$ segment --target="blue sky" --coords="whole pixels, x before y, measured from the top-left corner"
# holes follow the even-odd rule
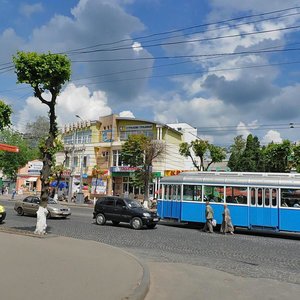
[[[72,62],[72,79],[64,88],[58,100],[57,111],[59,125],[77,121],[76,113],[85,119],[96,119],[100,116],[112,113],[166,123],[185,122],[197,128],[199,136],[219,145],[229,146],[236,135],[252,133],[259,136],[262,143],[279,142],[283,139],[299,141],[300,114],[299,103],[300,86],[299,82],[300,22],[300,11],[297,0],[252,0],[246,1],[232,0],[89,0],[14,1],[0,0],[1,23],[0,28],[0,98],[13,106],[13,124],[22,131],[27,122],[34,121],[37,116],[46,115],[46,107],[33,97],[30,87],[16,84],[16,76],[11,68],[12,56],[18,50],[44,52],[66,52]],[[290,128],[289,123],[294,123],[294,128]]]

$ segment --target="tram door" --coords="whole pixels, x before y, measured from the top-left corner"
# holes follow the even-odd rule
[[[179,185],[166,185],[165,188],[165,198],[163,216],[167,218],[180,219],[181,211],[181,186]]]
[[[258,227],[262,227],[277,228],[279,224],[278,215],[278,189],[266,188],[251,188],[250,193],[251,197],[250,208],[250,226]]]

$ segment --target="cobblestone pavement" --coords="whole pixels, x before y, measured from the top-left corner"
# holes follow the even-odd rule
[[[92,210],[88,208],[72,208],[73,213],[70,219],[48,220],[48,229],[49,233],[81,239],[88,239],[97,241],[122,248],[147,262],[168,262],[185,263],[197,266],[203,266],[218,270],[225,271],[232,274],[245,277],[276,279],[285,282],[300,284],[300,238],[269,237],[265,236],[240,233],[233,236],[228,235],[202,233],[198,228],[188,228],[184,226],[178,226],[158,225],[156,229],[135,231],[127,225],[112,226],[109,222],[104,226],[97,226],[92,218]],[[7,221],[2,226],[21,228],[33,231],[36,219],[32,217],[18,217],[7,205]]]

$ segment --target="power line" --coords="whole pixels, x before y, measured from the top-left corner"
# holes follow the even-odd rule
[[[257,65],[249,66],[245,66],[232,68],[214,69],[207,71],[202,71],[184,72],[168,74],[155,75],[147,76],[136,77],[120,79],[106,80],[95,82],[88,82],[83,84],[91,85],[106,83],[124,82],[125,81],[140,80],[154,78],[173,77],[186,75],[205,74],[213,73],[218,72],[231,71],[244,69],[259,68],[266,68],[275,66],[284,65],[299,64],[300,62],[300,61],[293,61],[291,62],[286,62],[270,64]]]
[[[297,26],[292,26],[274,29],[258,31],[251,32],[245,33],[241,33],[228,35],[215,37],[205,38],[196,39],[179,41],[160,43],[153,44],[147,45],[143,45],[142,48],[149,48],[161,46],[176,45],[181,44],[185,44],[189,43],[213,41],[223,39],[239,37],[255,35],[282,31],[297,29],[300,27],[300,25],[295,25]],[[82,51],[76,52],[76,55],[93,53],[104,52],[111,52],[123,50],[131,50],[133,49],[132,45],[128,47],[113,48],[109,49],[99,49],[86,51]]]
[[[174,33],[193,29],[201,27],[206,27],[214,25],[217,25],[234,21],[237,21],[243,19],[258,17],[262,16],[267,15],[284,12],[292,10],[295,10],[300,8],[299,6],[294,6],[296,7],[291,7],[279,10],[276,10],[262,13],[243,16],[224,20],[216,22],[213,22],[195,25],[167,31],[156,33],[151,34],[138,37],[134,38],[137,40],[143,39],[156,36],[163,35],[173,34]],[[128,39],[123,39],[116,41],[105,43],[101,43],[94,45],[86,47],[70,50],[64,53],[74,52],[96,47],[103,46],[113,45],[124,42],[128,41],[132,41],[132,39],[126,38]]]
[[[204,58],[210,57],[221,58],[219,57],[228,56],[243,55],[267,53],[273,53],[295,51],[299,51],[300,49],[300,48],[287,48],[289,49],[259,50],[253,50],[237,52],[225,52],[221,53],[205,54],[186,55],[166,56],[147,57],[129,58],[125,58],[105,59],[83,60],[72,60],[73,63],[80,63],[101,62],[108,62],[115,61],[113,62],[122,61],[129,61],[150,60],[175,59],[206,57]]]

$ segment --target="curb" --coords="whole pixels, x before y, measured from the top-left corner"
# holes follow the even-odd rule
[[[122,252],[126,255],[132,258],[141,266],[142,270],[142,277],[138,283],[137,284],[138,286],[128,295],[123,297],[121,300],[144,300],[149,290],[150,286],[150,271],[148,265],[132,254],[123,249],[107,244],[103,243],[102,243],[100,243],[106,245],[106,246],[117,250]]]
[[[9,227],[6,227],[0,226],[0,232],[8,233],[11,234],[15,234],[20,235],[33,237],[38,238],[46,238],[47,236],[48,235],[44,235],[34,234],[32,231],[17,229]]]
[[[143,273],[142,277],[138,285],[130,295],[123,298],[122,300],[144,300],[149,290],[150,286],[150,272],[148,266],[143,262],[133,255],[123,250],[120,251],[122,251],[136,260],[140,265],[142,267]]]

